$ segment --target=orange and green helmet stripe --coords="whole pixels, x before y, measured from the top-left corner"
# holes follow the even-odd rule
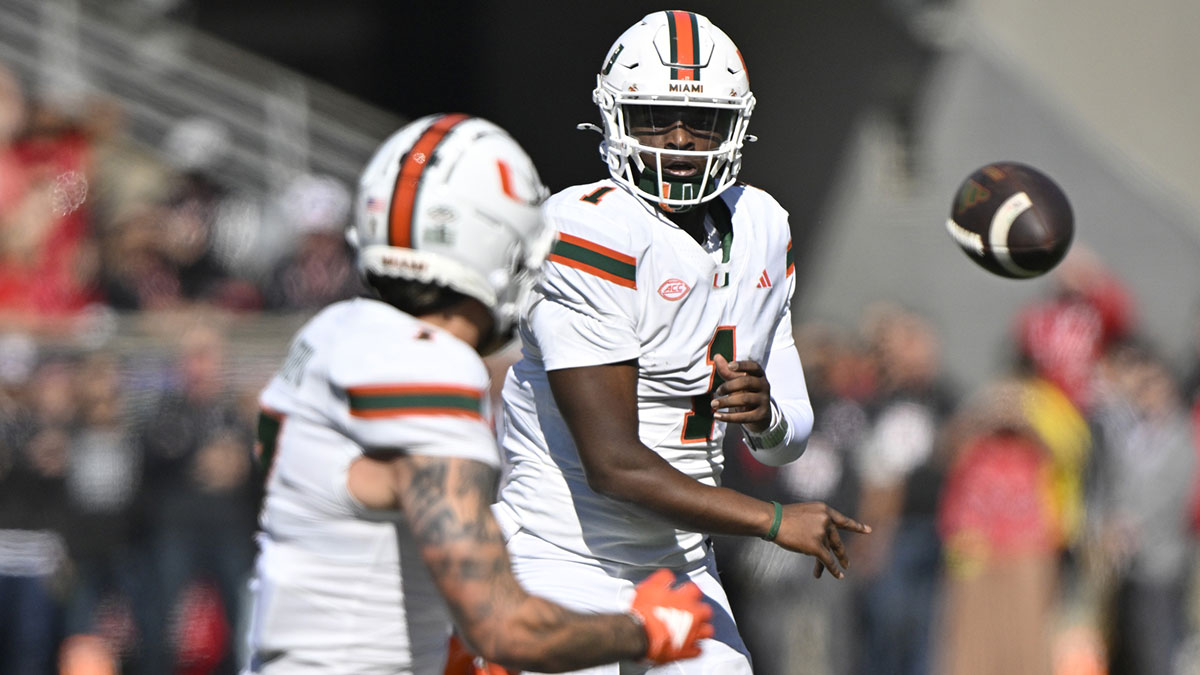
[[[389,212],[389,245],[402,248],[412,248],[412,227],[417,194],[426,168],[431,162],[438,147],[453,127],[468,119],[468,114],[446,114],[434,121],[415,142],[412,148],[401,160],[401,166],[397,176]]]
[[[636,289],[636,259],[627,255],[579,237],[561,233],[553,244],[548,261],[568,266],[628,288]]]
[[[670,58],[672,64],[686,67],[671,67],[671,80],[700,80],[700,71],[698,59],[700,55],[698,25],[696,16],[693,12],[666,10],[669,32]]]
[[[350,414],[359,418],[377,418],[419,415],[424,416],[457,416],[482,419],[483,390],[466,387],[436,384],[398,384],[394,385],[374,385],[346,388]]]

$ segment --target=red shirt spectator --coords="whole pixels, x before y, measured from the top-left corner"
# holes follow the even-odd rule
[[[1073,251],[1057,273],[1062,288],[1057,296],[1026,309],[1017,319],[1017,341],[1024,356],[1028,358],[1037,374],[1058,386],[1080,410],[1087,411],[1092,403],[1092,380],[1094,367],[1106,348],[1118,339],[1127,335],[1133,323],[1133,309],[1131,300],[1123,284],[1105,270],[1096,258],[1086,250]]]
[[[47,318],[70,316],[95,300],[94,283],[94,253],[89,236],[88,216],[84,205],[88,190],[87,167],[89,156],[89,140],[79,131],[69,130],[58,133],[33,135],[14,144],[11,154],[22,173],[24,189],[17,200],[0,215],[0,310]]]

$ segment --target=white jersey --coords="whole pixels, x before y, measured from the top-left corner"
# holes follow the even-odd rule
[[[501,443],[507,463],[495,515],[509,533],[518,527],[577,554],[628,565],[681,567],[704,559],[705,535],[678,529],[647,509],[599,495],[590,489],[573,442],[550,392],[545,371],[637,360],[639,439],[680,471],[707,485],[718,485],[724,461],[722,445],[726,424],[714,421],[709,407],[710,393],[719,383],[712,361],[717,353],[732,360],[753,359],[765,367],[773,350],[788,349],[795,358],[789,305],[795,285],[786,212],[765,192],[742,184],[726,190],[709,212],[727,207],[734,234],[726,247],[707,250],[640,199],[608,180],[562,190],[547,202],[543,212],[560,234],[521,325],[524,358],[508,373],[503,391],[505,414]]]
[[[400,514],[365,511],[347,490],[347,467],[367,450],[474,459],[498,467],[499,458],[490,424],[487,371],[475,351],[457,338],[379,301],[362,298],[334,304],[314,317],[295,337],[284,365],[261,394],[260,443],[270,472],[262,515],[250,643],[255,659],[269,673],[273,662],[289,673],[442,673],[451,620]]]

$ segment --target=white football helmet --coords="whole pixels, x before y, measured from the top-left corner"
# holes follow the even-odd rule
[[[604,140],[599,149],[614,180],[667,210],[680,211],[712,199],[735,183],[741,164],[741,154],[755,101],[742,57],[731,39],[702,15],[684,11],[660,11],[648,15],[621,35],[607,53],[593,97],[601,112]],[[631,112],[645,119],[661,107],[686,107],[692,116],[708,114],[711,133],[721,142],[712,150],[666,150],[644,144],[631,132]],[[693,179],[663,178],[664,156],[704,157],[704,169]]]
[[[382,144],[361,175],[355,206],[355,218],[346,236],[357,251],[359,273],[414,280],[444,286],[480,301],[492,312],[497,337],[509,334],[523,297],[552,244],[553,234],[540,217],[540,205],[548,193],[528,155],[503,129],[484,119],[461,114],[440,114],[424,117],[403,127]]]

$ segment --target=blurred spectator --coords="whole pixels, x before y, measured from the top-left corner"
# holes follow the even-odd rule
[[[868,429],[869,422],[865,406],[874,395],[878,382],[878,372],[866,349],[854,335],[829,325],[808,324],[798,328],[794,337],[801,356],[814,413],[814,427],[802,460],[779,468],[779,479],[785,492],[795,499],[824,501],[845,514],[857,509],[860,487],[855,454]]]
[[[1092,435],[1087,421],[1081,412],[1059,387],[1049,381],[1027,373],[1023,379],[1022,408],[1030,426],[1038,436],[1049,453],[1051,462],[1047,479],[1056,532],[1061,544],[1069,549],[1078,543],[1082,530],[1085,510],[1084,479],[1092,448]]]
[[[91,139],[81,121],[42,101],[31,106],[20,134],[11,135],[25,108],[20,87],[6,70],[0,74],[0,190],[0,321],[9,327],[40,332],[62,330],[88,304],[98,300],[95,287],[97,260],[91,232],[87,201],[90,179]]]
[[[0,334],[0,426],[5,432],[0,438],[0,459],[5,452],[15,450],[8,432],[16,420],[27,413],[23,399],[25,387],[33,370],[37,364],[40,351],[37,341],[27,334],[17,332]],[[0,467],[4,464],[1,458]]]
[[[65,476],[76,408],[70,360],[56,355],[45,356],[31,375],[22,399],[20,414],[6,423],[2,437],[5,446],[0,452],[0,673],[51,673],[59,637],[61,606],[60,590],[66,555],[61,535],[67,523]]]
[[[989,385],[953,416],[946,434],[949,468],[938,511],[938,528],[946,552],[943,629],[937,672],[968,675],[1045,674],[1052,670],[1051,644],[1059,586],[1058,566],[1061,544],[1048,482],[1052,457],[1028,419],[1025,408],[1026,382],[1011,379]]]
[[[764,542],[731,537],[719,540],[717,552],[731,559],[722,581],[737,592],[730,594],[748,646],[754,657],[755,671],[761,675],[838,674],[854,672],[855,624],[850,585],[812,578],[810,560]],[[848,332],[831,325],[812,323],[798,327],[795,335],[815,415],[814,427],[803,457],[778,469],[759,464],[740,443],[732,450],[723,483],[735,483],[740,491],[765,498],[795,501],[821,500],[844,513],[852,513],[857,501],[858,482],[853,455],[868,424],[861,400],[869,395],[874,383],[873,369],[860,345]],[[852,560],[851,579],[857,574],[858,560]]]
[[[25,96],[21,83],[9,68],[0,63],[0,218],[6,219],[17,207],[22,198],[25,185],[24,173],[13,146],[15,140],[23,130],[26,122],[27,108]]]
[[[178,387],[164,395],[139,432],[143,461],[143,517],[148,528],[149,560],[153,574],[146,597],[146,622],[143,627],[144,673],[166,673],[177,660],[177,634],[187,634],[187,618],[175,614],[187,588],[202,578],[217,588],[226,630],[237,626],[242,592],[252,560],[256,493],[251,481],[249,452],[253,439],[235,393],[229,389],[225,336],[209,324],[190,328],[180,342]],[[225,659],[219,673],[234,673],[233,658],[226,643]]]
[[[315,310],[336,301],[352,297],[362,290],[345,237],[345,229],[350,211],[351,196],[349,190],[334,178],[326,176],[302,175],[291,184],[282,197],[282,211],[295,236],[295,249],[276,264],[270,275],[265,292],[265,308],[273,310]]]
[[[1120,345],[1105,358],[1096,409],[1099,442],[1095,460],[1095,489],[1089,502],[1092,572],[1111,581],[1112,617],[1110,673],[1170,673],[1185,633],[1184,597],[1194,551],[1189,508],[1196,465],[1196,442],[1187,409],[1165,362],[1143,346]]]
[[[1200,413],[1200,306],[1194,312],[1191,330],[1191,338],[1188,344],[1188,351],[1186,358],[1187,373],[1183,383],[1183,392],[1186,404],[1193,407],[1194,411]]]
[[[125,195],[129,200],[107,203],[105,212],[109,219],[102,238],[100,283],[109,306],[126,311],[190,311],[196,308],[213,308],[240,312],[260,308],[262,294],[250,280],[230,267],[227,255],[220,251],[220,229],[232,206],[240,200],[221,178],[222,159],[230,143],[222,127],[202,119],[187,119],[173,127],[163,145],[163,180],[123,181],[110,178],[112,200]],[[134,161],[135,170],[142,171],[145,161]],[[130,165],[128,159],[116,162],[118,167]],[[252,222],[235,223],[252,229]]]
[[[1186,358],[1188,372],[1184,380],[1182,391],[1185,404],[1189,407],[1193,426],[1193,435],[1197,442],[1196,452],[1200,457],[1200,307],[1193,316],[1192,335],[1189,352]],[[1191,505],[1191,523],[1193,531],[1200,533],[1200,467],[1194,479],[1193,495]],[[1193,620],[1197,628],[1197,642],[1200,643],[1200,616]],[[1197,590],[1200,594],[1200,581],[1197,581]],[[1198,601],[1196,610],[1200,612],[1200,601]]]
[[[107,303],[115,309],[123,311],[162,311],[182,308],[184,301],[180,281],[163,250],[160,231],[166,216],[163,208],[149,204],[133,204],[125,207],[117,214],[102,244],[101,286]]]
[[[225,201],[231,197],[229,191],[215,176],[199,171],[190,171],[179,175],[166,206],[165,219],[162,223],[162,250],[178,281],[180,294],[185,301],[202,302],[230,310],[251,310],[259,308],[261,301],[257,290],[249,281],[235,277],[214,250],[217,221]]]
[[[937,504],[943,478],[942,458],[935,453],[935,445],[943,423],[953,410],[953,390],[941,374],[940,341],[930,323],[906,309],[886,304],[869,307],[864,317],[864,330],[877,365],[878,391],[869,407],[870,425],[857,460],[862,483],[860,503],[854,511],[874,527],[873,536],[855,538],[851,545],[859,591],[858,598],[863,645],[860,673],[928,674],[932,664],[931,639],[941,552],[936,525]]]
[[[187,300],[204,302],[220,308],[237,311],[260,309],[262,300],[258,288],[250,279],[261,274],[280,254],[280,242],[264,240],[258,200],[248,196],[226,176],[235,139],[230,129],[222,122],[201,115],[178,120],[168,131],[161,148],[162,155],[174,174],[174,184],[168,199],[167,226],[164,231],[164,253],[173,261],[181,280],[182,292]]]
[[[1077,244],[1053,273],[1058,283],[1055,295],[1023,310],[1017,321],[1017,342],[1022,357],[1028,360],[1033,372],[1058,386],[1085,415],[1090,409],[1095,366],[1108,345],[1129,334],[1134,322],[1132,300],[1122,283],[1107,270],[1096,254]]]
[[[75,375],[80,426],[69,451],[66,481],[70,520],[66,534],[73,567],[73,576],[65,626],[67,635],[96,637],[98,641],[77,641],[72,644],[86,644],[92,652],[105,648],[110,661],[132,649],[130,602],[135,595],[136,569],[130,550],[132,506],[139,472],[137,449],[125,426],[126,416],[118,358],[112,353],[100,351],[86,356]]]
[[[213,119],[200,116],[193,116],[179,120],[169,128],[163,140],[161,148],[165,160],[176,173],[185,174],[203,174],[214,175],[219,173],[231,149],[233,143],[228,127]]]

